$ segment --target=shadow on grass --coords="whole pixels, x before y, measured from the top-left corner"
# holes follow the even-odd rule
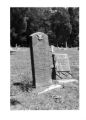
[[[10,99],[10,105],[15,105],[13,106],[20,104],[21,104],[18,100],[14,99]]]
[[[22,92],[28,92],[32,91],[32,86],[29,82],[23,81],[19,82],[17,82],[13,83],[14,86],[19,87]]]

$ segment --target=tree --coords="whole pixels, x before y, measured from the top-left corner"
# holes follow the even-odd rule
[[[26,10],[28,9],[25,8],[10,8],[10,35],[11,33],[10,37],[11,35],[10,42],[12,46],[15,46],[16,44],[19,45],[21,44],[21,37],[24,32],[25,32],[26,28],[26,24],[24,19]],[[16,38],[15,36],[16,33]]]
[[[66,42],[68,41],[71,31],[70,16],[67,9],[65,8],[52,8],[51,12],[52,14],[50,19],[51,23],[51,29],[55,35],[56,36],[55,45],[58,46],[66,46]]]
[[[11,8],[10,11],[10,31],[11,37],[10,42],[12,46],[15,46],[16,44],[22,46],[29,46],[29,42],[27,38],[29,37],[29,35],[37,31],[46,33],[49,37],[49,41],[50,45],[52,44],[56,46],[61,46],[65,47],[66,45],[70,47],[73,46],[78,46],[79,44],[79,8],[45,8],[34,8],[30,7],[32,8]]]
[[[77,7],[75,8],[68,8],[68,11],[70,15],[70,22],[72,26],[72,30],[69,41],[68,41],[70,46],[76,47],[74,46],[79,46],[79,8]]]

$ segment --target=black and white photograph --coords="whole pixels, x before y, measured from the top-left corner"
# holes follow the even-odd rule
[[[10,109],[11,111],[18,110],[79,110],[79,49],[80,51],[79,44],[79,7],[10,7]]]

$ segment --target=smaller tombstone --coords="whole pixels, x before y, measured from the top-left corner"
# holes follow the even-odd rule
[[[66,54],[56,54],[55,52],[55,58],[56,64],[55,62],[56,69],[56,73],[58,78],[63,79],[72,78],[70,67],[68,55]]]
[[[52,55],[54,52],[54,46],[52,44],[51,47]]]

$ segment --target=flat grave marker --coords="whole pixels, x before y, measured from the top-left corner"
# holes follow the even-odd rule
[[[62,79],[71,78],[72,78],[71,73],[70,66],[69,59],[67,54],[61,54],[55,53],[55,58],[56,64],[55,62],[57,76]]]
[[[66,54],[56,54],[55,52],[56,64],[57,71],[70,71],[70,67],[68,55]]]

